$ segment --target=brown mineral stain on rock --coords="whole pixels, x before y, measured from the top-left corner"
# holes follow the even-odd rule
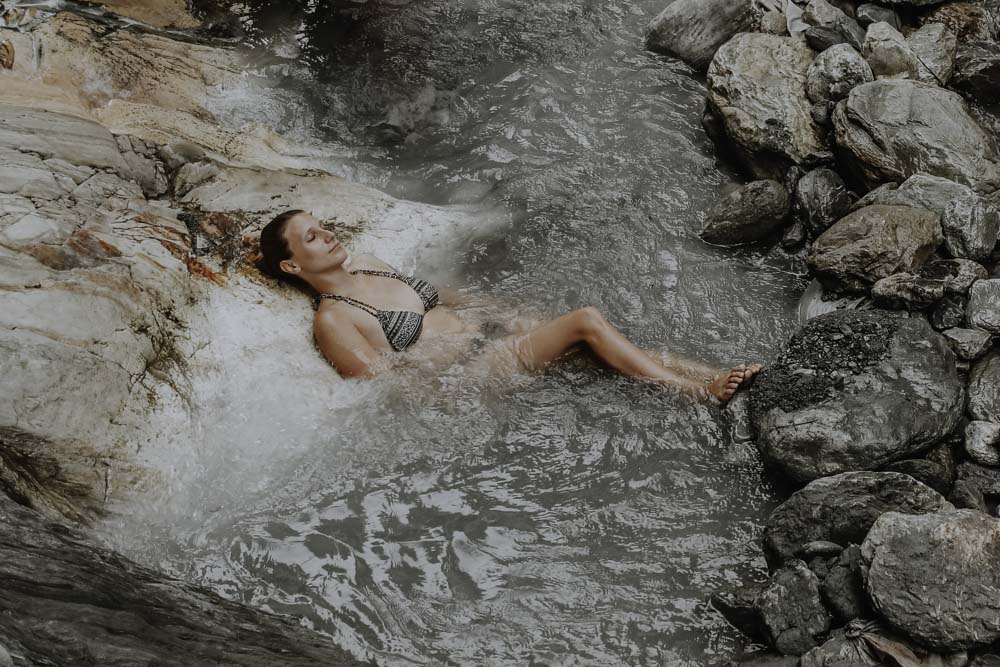
[[[146,23],[159,28],[166,28],[170,27],[184,29],[197,27],[201,23],[189,13],[184,0],[105,0],[101,3],[108,11]]]

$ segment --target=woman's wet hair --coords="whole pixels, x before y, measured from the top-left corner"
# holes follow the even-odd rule
[[[292,253],[285,235],[285,230],[290,220],[305,211],[296,209],[281,213],[269,222],[262,230],[260,236],[260,254],[256,263],[259,270],[265,274],[275,278],[300,287],[306,286],[303,280],[282,270],[280,266],[281,262],[290,258]]]

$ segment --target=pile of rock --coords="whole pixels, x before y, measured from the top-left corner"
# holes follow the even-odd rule
[[[708,212],[701,237],[715,245],[774,244],[800,252],[822,290],[864,310],[838,310],[808,320],[757,379],[748,401],[759,450],[768,470],[800,488],[769,517],[762,541],[771,574],[766,582],[714,597],[716,608],[744,633],[803,666],[899,664],[991,664],[1000,634],[1000,357],[993,343],[1000,330],[1000,150],[996,119],[987,106],[1000,98],[1000,2],[769,0],[676,0],[649,26],[648,47],[677,55],[708,75],[704,127],[719,148],[750,180]],[[761,664],[783,664],[773,656],[760,658]]]

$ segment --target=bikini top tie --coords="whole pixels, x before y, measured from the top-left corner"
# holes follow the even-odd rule
[[[328,293],[321,293],[314,297],[313,302],[314,308],[318,308],[322,297],[344,302],[361,309],[373,316],[378,320],[389,344],[396,351],[402,351],[417,341],[422,331],[423,315],[438,304],[439,292],[434,286],[423,280],[412,277],[405,277],[395,272],[366,270],[357,270],[349,273],[394,278],[408,284],[418,295],[423,303],[424,313],[405,310],[399,311],[379,310],[370,305],[352,298]]]

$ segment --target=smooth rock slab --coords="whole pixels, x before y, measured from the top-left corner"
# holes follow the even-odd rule
[[[767,520],[762,541],[765,555],[772,566],[792,557],[804,544],[817,540],[827,540],[844,546],[861,543],[871,526],[880,515],[887,511],[896,511],[915,514],[938,511],[948,506],[945,498],[932,489],[908,475],[895,472],[877,472],[862,471],[844,473],[815,480],[797,492],[773,511]]]
[[[708,70],[709,108],[720,120],[728,139],[742,155],[742,162],[759,178],[782,179],[789,165],[809,165],[830,160],[832,155],[823,131],[812,119],[805,89],[808,69],[814,58],[813,50],[793,38],[755,33],[742,33],[733,38],[718,50]]]
[[[972,421],[965,428],[965,451],[971,459],[982,465],[992,467],[1000,466],[1000,450],[998,446],[1000,442],[1000,424],[981,421]]]
[[[780,183],[770,180],[752,182],[742,186],[724,198],[707,213],[705,226],[700,234],[702,239],[710,243],[724,245],[734,245],[757,242],[765,239],[781,227],[790,209],[791,199],[785,187]]]
[[[1000,540],[1000,521],[972,509],[913,516],[889,511],[875,522],[861,548],[867,590],[874,610],[892,626],[923,644],[939,650],[959,651],[987,644],[1000,638]]]
[[[969,300],[967,308],[967,319],[970,325],[990,332],[995,334],[1000,333],[1000,279],[992,279],[988,280],[980,280],[972,284],[969,293]]]
[[[945,178],[988,192],[1000,187],[1000,164],[991,139],[969,114],[967,105],[959,94],[929,84],[906,80],[881,80],[854,87],[846,100],[838,104],[833,116],[837,144],[859,176],[871,187],[890,181],[901,182],[920,172]]]
[[[956,373],[954,356],[943,337],[936,333],[925,320],[882,311],[839,311],[812,318],[791,338],[773,364],[759,376],[750,391],[751,418],[758,434],[757,444],[765,462],[801,484],[822,477],[855,470],[874,469],[891,462],[912,457],[950,434],[958,423],[964,408],[964,391]]]
[[[938,216],[927,210],[907,207],[873,205],[856,210],[836,223],[816,239],[806,262],[825,285],[863,292],[872,283],[897,273],[914,273],[920,268],[943,240]]]
[[[863,54],[871,68],[876,78],[903,78],[918,79],[919,62],[916,55],[900,32],[887,23],[880,22],[869,26],[863,46]]]
[[[645,39],[647,48],[654,51],[668,53],[677,56],[697,70],[704,72],[718,49],[738,33],[750,31],[753,19],[750,0],[677,0],[667,6],[647,27]]]
[[[975,364],[970,374],[968,392],[968,412],[975,419],[1000,423],[1000,352],[993,352]]]

